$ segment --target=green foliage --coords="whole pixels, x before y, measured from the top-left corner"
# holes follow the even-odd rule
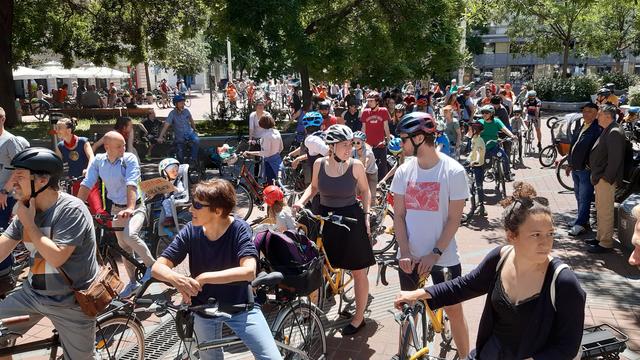
[[[591,95],[597,92],[599,85],[598,79],[590,76],[580,76],[582,77],[561,78],[545,77],[536,79],[533,84],[538,96],[542,100],[550,101],[573,102],[590,101]]]
[[[207,65],[209,56],[209,44],[206,43],[202,34],[198,34],[192,38],[184,37],[178,30],[168,34],[167,44],[162,48],[151,52],[151,57],[154,62],[163,68],[175,70],[179,74],[198,74]]]
[[[588,47],[592,54],[606,54],[612,56],[614,60],[619,61],[625,58],[627,51],[637,54],[640,49],[640,17],[638,17],[638,4],[636,0],[611,0],[604,3],[598,3],[592,8],[593,14],[599,24],[606,24],[606,26],[595,26],[590,34]]]
[[[629,90],[629,105],[632,106],[640,106],[640,85],[636,85],[638,86],[631,87]]]
[[[604,73],[600,78],[600,85],[611,83],[615,84],[615,90],[623,90],[635,85],[640,84],[640,78],[636,75],[631,74],[608,72],[610,73]]]

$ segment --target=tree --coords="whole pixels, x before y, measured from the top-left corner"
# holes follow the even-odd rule
[[[16,115],[13,103],[15,97],[12,73],[12,68],[20,64],[30,65],[32,55],[50,52],[61,54],[64,66],[71,67],[76,59],[89,59],[97,65],[104,64],[115,65],[121,58],[136,63],[147,61],[150,49],[163,47],[167,42],[167,35],[179,28],[184,37],[192,37],[205,22],[208,13],[203,0],[188,0],[177,2],[170,2],[163,0],[134,1],[130,0],[0,0],[0,104],[7,112],[7,125],[11,126],[16,124]]]
[[[497,10],[494,14],[493,20],[499,22],[508,22],[508,34],[512,40],[511,47],[513,52],[532,52],[542,56],[557,52],[562,53],[562,74],[566,77],[570,51],[578,46],[584,46],[589,43],[593,33],[592,28],[595,24],[592,9],[597,2],[590,0],[497,0],[490,7]]]
[[[166,46],[152,51],[151,59],[162,68],[175,70],[177,74],[188,75],[199,73],[208,63],[209,53],[209,45],[204,40],[202,33],[199,33],[195,36],[191,38],[183,38],[180,32],[173,32],[168,35]]]
[[[255,58],[253,73],[257,78],[266,78],[295,72],[301,75],[305,104],[310,105],[309,79],[336,80],[351,79],[374,86],[393,85],[412,77],[420,78],[432,74],[454,70],[460,62],[458,24],[464,8],[461,0],[450,1],[442,0],[427,1],[407,0],[400,2],[390,2],[382,0],[337,0],[326,2],[303,0],[288,0],[285,7],[280,0],[266,0],[258,2],[250,0],[213,0],[211,4],[213,16],[209,30],[209,39],[220,45],[228,36],[234,48],[234,54],[241,53]],[[215,55],[224,56],[218,44],[211,47]]]

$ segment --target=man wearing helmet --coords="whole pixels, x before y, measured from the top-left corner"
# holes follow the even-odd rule
[[[383,178],[388,170],[386,158],[386,144],[390,138],[389,122],[390,118],[389,111],[385,108],[379,106],[379,95],[375,92],[371,92],[367,97],[367,107],[363,112],[361,118],[362,126],[362,130],[366,135],[368,144],[373,148],[373,152],[378,166],[378,178]]]
[[[58,192],[58,183],[63,171],[63,162],[52,150],[44,148],[30,148],[17,153],[10,164],[14,170],[9,181],[18,202],[16,217],[0,237],[0,257],[5,258],[22,241],[31,252],[29,276],[20,289],[10,295],[0,303],[0,319],[29,314],[29,320],[13,325],[6,324],[9,333],[16,338],[25,333],[45,316],[50,320],[59,333],[65,357],[69,359],[94,359],[95,331],[95,318],[85,314],[75,300],[74,291],[87,289],[98,272],[98,264],[96,258],[96,241],[92,218],[86,206],[78,199],[69,194]],[[7,347],[12,341],[5,340],[0,347]]]
[[[113,222],[113,227],[124,227],[124,231],[116,232],[118,243],[126,252],[137,254],[147,267],[147,271],[141,281],[143,283],[150,278],[152,266],[155,260],[144,241],[139,234],[145,219],[145,210],[138,192],[138,184],[140,180],[140,167],[134,154],[125,152],[124,139],[117,131],[111,131],[104,135],[104,144],[106,153],[97,154],[89,167],[86,177],[82,182],[77,197],[85,202],[91,190],[100,177],[107,192],[107,197],[112,203],[111,214],[116,216]],[[129,262],[125,260],[124,265],[130,282],[121,293],[121,297],[129,297],[139,286],[135,276],[135,267]]]
[[[404,154],[415,156],[407,159],[397,170],[390,189],[394,194],[394,227],[399,248],[399,274],[400,284],[403,291],[416,290],[420,275],[430,275],[435,284],[445,281],[444,276],[445,267],[454,278],[461,276],[461,266],[455,236],[461,220],[465,201],[469,196],[469,192],[465,170],[459,163],[450,157],[439,154],[435,146],[436,134],[436,124],[431,115],[423,112],[413,112],[404,116],[397,128],[397,133],[402,142]],[[444,308],[451,322],[452,333],[460,359],[467,358],[469,351],[469,340],[468,329],[461,304]]]
[[[330,100],[324,100],[318,103],[318,112],[322,115],[323,121],[321,126],[321,130],[325,130],[332,125],[337,124],[337,118],[333,115],[330,114],[331,104]]]
[[[191,142],[191,162],[197,161],[199,148],[199,139],[196,130],[196,126],[192,116],[189,110],[185,108],[185,98],[181,95],[176,95],[174,98],[175,109],[170,112],[157,140],[159,143],[163,143],[165,134],[169,126],[173,126],[174,136],[174,140],[176,148],[178,160],[182,163],[184,163],[184,146],[186,142]]]
[[[600,105],[611,104],[609,105],[619,106],[619,98],[614,94],[613,94],[612,90],[606,87],[602,87],[597,93],[597,95],[596,104],[600,106]]]
[[[526,109],[527,115],[526,121],[527,127],[534,126],[536,131],[537,142],[537,146],[539,151],[541,150],[541,138],[540,117],[541,101],[537,97],[537,93],[533,90],[529,90],[527,93],[527,97],[524,102],[523,108]]]

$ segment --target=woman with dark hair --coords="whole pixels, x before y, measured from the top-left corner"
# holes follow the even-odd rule
[[[210,297],[216,299],[219,309],[230,314],[231,318],[212,318],[204,314],[197,313],[194,318],[194,327],[196,338],[199,343],[209,342],[221,338],[223,323],[233,330],[251,351],[256,359],[265,360],[282,359],[272,336],[264,335],[271,332],[257,302],[252,309],[239,309],[232,305],[240,305],[249,303],[248,285],[255,277],[257,267],[258,253],[251,238],[252,232],[248,223],[230,215],[236,204],[235,189],[231,183],[222,179],[215,179],[199,183],[195,188],[191,207],[192,221],[184,227],[153,265],[152,273],[155,278],[173,285],[180,293],[184,302],[188,304],[201,305],[207,304]],[[222,349],[200,351],[200,360],[223,359]],[[190,277],[171,270],[180,263],[188,256]]]
[[[275,179],[277,178],[278,171],[282,163],[282,159],[280,154],[284,148],[280,132],[275,127],[275,122],[271,115],[267,113],[261,117],[258,123],[260,128],[265,129],[260,137],[260,144],[261,150],[257,151],[245,151],[244,156],[258,156],[262,157],[262,160],[260,176],[265,178],[267,184],[273,184]]]
[[[121,134],[124,138],[126,143],[126,151],[135,154],[139,158],[137,151],[134,146],[134,140],[135,132],[133,122],[130,117],[118,117],[114,126],[114,130]],[[104,144],[104,138],[101,138],[92,145],[94,153]]]
[[[574,359],[580,346],[584,324],[585,294],[572,270],[558,259],[551,257],[554,235],[554,226],[547,199],[536,197],[536,190],[527,183],[515,182],[513,195],[500,203],[504,206],[504,225],[509,245],[499,247],[491,251],[477,268],[466,275],[440,284],[413,291],[402,291],[395,300],[395,308],[401,308],[403,304],[425,299],[431,309],[459,303],[486,294],[487,298],[480,321],[475,350],[470,354],[469,359],[509,360],[514,359],[543,359],[566,360]]]

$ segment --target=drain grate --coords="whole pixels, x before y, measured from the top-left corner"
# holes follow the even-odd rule
[[[174,320],[169,317],[166,317],[161,325],[147,336],[145,336],[145,359],[153,360],[165,358],[164,355],[174,346],[180,342],[176,332]],[[130,359],[135,360],[135,357],[123,357],[123,359]]]

